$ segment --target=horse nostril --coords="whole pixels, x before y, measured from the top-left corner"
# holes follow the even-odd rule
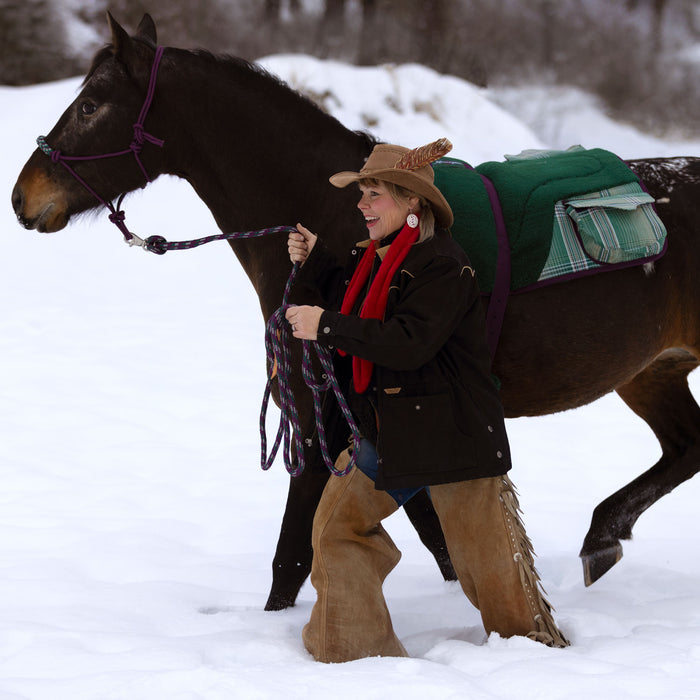
[[[15,212],[19,217],[24,207],[24,197],[22,189],[19,185],[15,185],[12,194],[12,204]]]
[[[13,190],[11,198],[13,208],[17,217],[18,222],[25,228],[31,228],[31,223],[24,216],[24,210],[25,202],[23,190],[19,185],[16,185]]]

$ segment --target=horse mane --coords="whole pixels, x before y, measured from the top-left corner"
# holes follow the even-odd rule
[[[306,95],[292,87],[283,80],[260,65],[240,57],[228,54],[215,54],[208,50],[202,48],[194,49],[177,49],[171,48],[170,51],[192,56],[213,68],[218,69],[229,76],[234,75],[237,80],[258,80],[279,91],[281,95],[287,94],[292,101],[316,113],[330,123],[340,124],[337,119],[323,110],[319,105]],[[114,56],[113,46],[108,44],[97,51],[82,84],[83,86],[89,81],[101,64]],[[362,139],[368,153],[379,141],[367,131],[358,130],[353,132]],[[140,41],[152,48],[150,43],[136,36],[135,41]]]
[[[237,79],[257,79],[269,85],[271,89],[277,89],[282,95],[287,94],[295,104],[304,106],[311,111],[324,117],[328,123],[341,124],[338,120],[324,110],[312,99],[302,92],[294,88],[281,78],[260,65],[238,56],[227,54],[215,54],[205,49],[184,50],[214,67],[219,67],[223,72],[235,73]],[[367,131],[357,130],[352,133],[362,138],[368,153],[379,141]]]
[[[225,66],[229,65],[240,70],[246,70],[262,76],[272,82],[282,86],[289,87],[286,83],[262,66],[241,57],[225,53],[221,54],[216,54],[208,50],[201,48],[184,51],[215,65],[221,66]]]

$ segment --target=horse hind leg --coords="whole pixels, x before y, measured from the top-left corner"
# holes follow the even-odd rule
[[[419,492],[403,506],[406,515],[418,534],[421,541],[433,556],[445,581],[457,581],[457,576],[449,554],[440,522],[427,491],[424,489]]]
[[[654,466],[599,504],[594,510],[590,527],[580,553],[583,564],[585,585],[590,585],[608,571],[622,556],[621,539],[631,539],[633,526],[646,509],[681,483],[692,477],[700,468],[700,408],[691,394],[687,379],[688,374],[700,364],[694,356],[684,350],[672,350],[663,354],[630,382],[618,388],[617,392],[626,404],[650,426],[660,443],[663,456]]]

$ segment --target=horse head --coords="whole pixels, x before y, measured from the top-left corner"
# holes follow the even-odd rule
[[[42,232],[54,232],[64,228],[72,217],[142,186],[162,172],[162,149],[144,142],[142,126],[136,127],[148,90],[150,74],[156,52],[156,29],[150,15],[144,15],[135,35],[131,36],[108,14],[112,42],[97,53],[78,96],[63,114],[48,135],[38,141],[40,145],[30,157],[20,174],[12,194],[12,205],[22,226]],[[112,155],[121,157],[105,158]]]

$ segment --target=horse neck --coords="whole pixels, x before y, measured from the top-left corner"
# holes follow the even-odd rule
[[[171,49],[171,60],[164,63],[158,86],[161,120],[166,130],[166,171],[187,179],[210,210],[222,232],[245,231],[301,222],[325,238],[332,248],[339,250],[363,235],[361,219],[355,207],[356,192],[334,189],[327,181],[330,175],[341,170],[359,169],[373,146],[371,139],[348,129],[275,78],[235,60],[221,60],[205,55]],[[237,242],[232,246],[261,297],[263,278],[270,279],[271,266],[289,272],[286,249],[275,236],[275,243],[260,240]]]
[[[301,209],[306,215],[328,208],[328,201],[345,201],[328,183],[328,177],[335,172],[361,165],[373,145],[367,137],[351,131],[275,78],[237,59],[216,59],[205,54],[169,49],[174,59],[166,62],[159,80],[157,96],[164,101],[161,108],[163,125],[171,132],[166,139],[167,172],[186,178],[211,211],[222,230],[237,230],[296,223]]]

